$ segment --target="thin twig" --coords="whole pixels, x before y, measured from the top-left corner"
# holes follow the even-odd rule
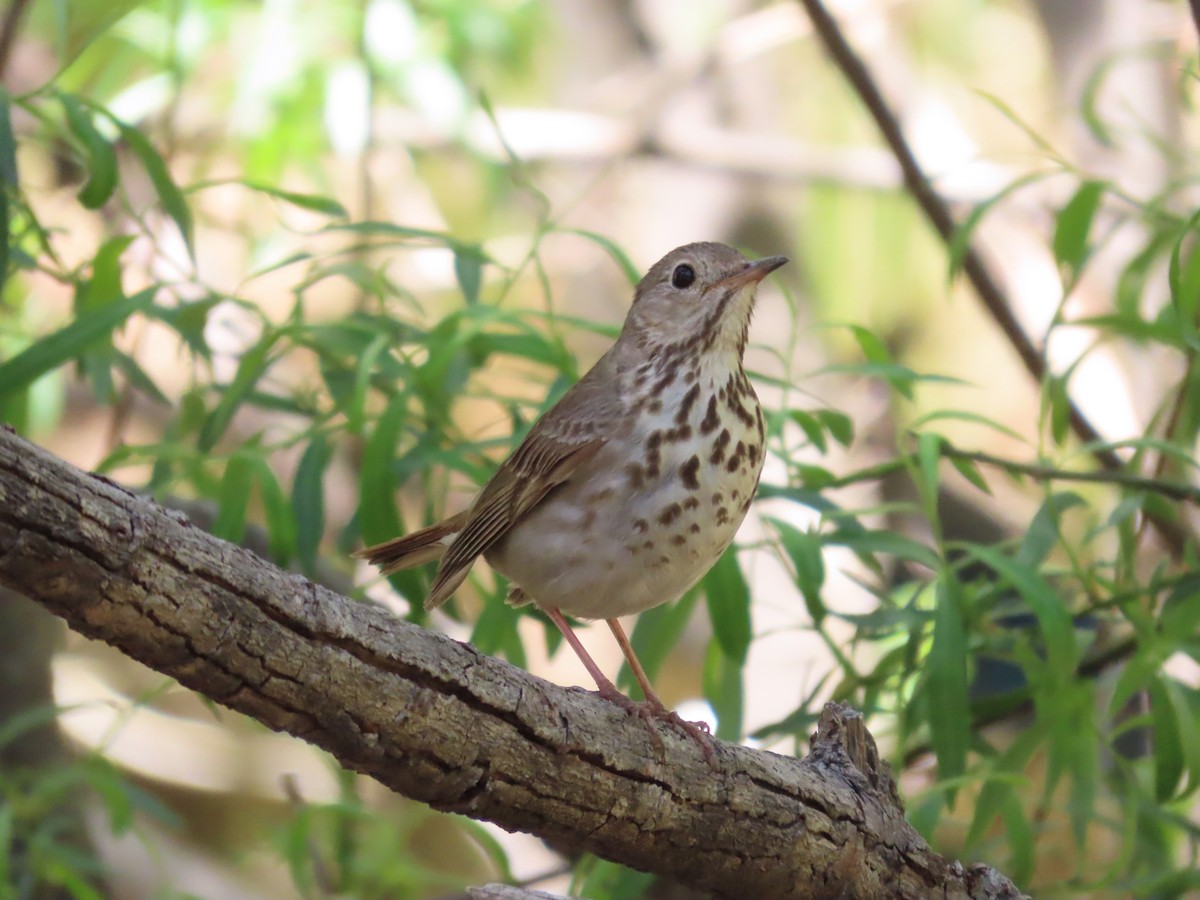
[[[957,224],[945,203],[932,187],[902,133],[899,123],[865,65],[847,41],[836,22],[820,0],[800,0],[828,52],[867,108],[900,166],[906,186],[927,218],[948,245],[957,231]],[[976,251],[968,245],[963,257],[963,269],[985,307],[1017,353],[1028,372],[1040,383],[1049,375],[1044,358],[1016,319],[1007,298]],[[1068,398],[1069,421],[1073,432],[1086,444],[1103,444],[1103,438],[1074,403]],[[1179,524],[1147,513],[1157,529],[1176,556],[1181,550],[1186,536]],[[1096,446],[1090,452],[1102,468],[1110,471],[1123,470],[1123,461],[1110,447]],[[1193,10],[1200,0],[1192,0]]]
[[[1038,481],[1068,481],[1110,485],[1158,494],[1174,500],[1200,505],[1200,487],[1185,483],[1138,475],[1124,471],[1103,471],[1087,472],[1062,469],[1040,463],[1026,463],[1003,458],[979,451],[962,450],[942,440],[941,455],[946,458],[977,463],[998,468],[1011,474],[1026,476]],[[888,461],[821,484],[822,489],[837,489],[860,483],[876,481],[909,468],[917,462],[917,453],[910,453]]]

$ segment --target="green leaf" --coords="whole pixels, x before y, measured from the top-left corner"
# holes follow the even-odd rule
[[[238,451],[228,460],[218,493],[219,512],[210,532],[215,536],[237,544],[244,536],[246,513],[255,472],[254,456],[248,451]]]
[[[19,189],[20,183],[18,172],[16,154],[16,142],[11,120],[11,106],[10,95],[6,90],[0,89],[0,179],[7,195],[10,190],[14,192]]]
[[[951,457],[950,462],[961,475],[974,486],[987,495],[991,495],[992,491],[976,465],[972,460],[958,457]]]
[[[266,524],[269,536],[269,548],[272,559],[279,565],[286,566],[291,560],[296,551],[297,531],[297,524],[292,514],[292,508],[273,471],[265,459],[260,456],[253,456],[255,478],[259,487],[259,493],[264,509]]]
[[[720,644],[719,639],[709,643],[702,677],[704,694],[717,718],[716,736],[721,739],[736,742],[741,738],[743,715],[742,664],[732,659]]]
[[[1194,700],[1196,692],[1168,678],[1163,678],[1160,682],[1170,703],[1177,726],[1177,732],[1180,742],[1180,749],[1184,764],[1184,770],[1187,774],[1187,784],[1177,796],[1178,800],[1186,800],[1200,790],[1200,725],[1197,721],[1194,709]]]
[[[299,462],[293,482],[291,503],[296,525],[296,553],[305,571],[309,573],[314,571],[319,544],[324,532],[325,522],[323,476],[333,453],[324,436],[320,432],[314,433]]]
[[[334,199],[324,196],[283,190],[264,184],[247,181],[238,181],[245,187],[283,201],[293,206],[333,217],[342,218],[348,217],[348,213],[344,207]]]
[[[1067,491],[1050,495],[1044,502],[1029,524],[1021,544],[1015,555],[1014,560],[1018,565],[1033,569],[1039,568],[1044,562],[1060,539],[1060,520],[1063,513],[1074,507],[1087,507],[1087,503],[1079,494]]]
[[[124,352],[114,351],[112,355],[112,361],[123,374],[131,386],[150,399],[164,406],[172,406],[171,402],[136,361]]]
[[[797,583],[814,624],[819,625],[823,620],[827,612],[821,597],[821,591],[825,578],[825,569],[822,551],[822,540],[818,533],[802,531],[788,523],[776,518],[767,518],[768,522],[776,529],[783,547],[794,567]]]
[[[1197,311],[1200,306],[1200,253],[1189,238],[1193,238],[1200,219],[1200,211],[1192,216],[1181,230],[1172,250],[1168,274],[1168,280],[1173,308],[1176,314],[1181,336],[1187,345],[1194,350],[1200,350],[1200,340],[1197,336]]]
[[[211,450],[225,433],[233,417],[250,392],[275,360],[269,359],[270,350],[283,335],[283,331],[271,329],[240,359],[234,379],[221,390],[218,402],[205,421],[197,441],[198,447],[203,453]]]
[[[172,178],[165,162],[146,137],[136,128],[114,120],[121,132],[123,138],[138,158],[154,186],[163,208],[179,229],[190,256],[194,256],[194,240],[192,215],[184,195]]]
[[[1015,795],[1013,784],[1014,777],[1022,776],[1035,750],[1044,742],[1046,729],[1044,722],[1036,721],[1030,727],[1019,733],[1013,741],[992,763],[991,770],[993,775],[1006,777],[989,777],[975,801],[974,815],[964,845],[965,850],[973,851],[984,838],[996,817],[1003,815],[1008,803]]]
[[[1089,180],[1084,182],[1058,214],[1053,244],[1053,249],[1057,263],[1068,271],[1067,283],[1069,287],[1076,280],[1091,250],[1088,240],[1095,215],[1102,197],[1107,189],[1107,182]]]
[[[744,665],[752,637],[748,587],[742,575],[734,547],[729,547],[703,580],[704,589],[711,622],[717,641],[727,656],[738,666]]]
[[[823,454],[828,451],[825,429],[818,419],[813,415],[801,410],[790,410],[788,415],[804,432],[807,440]]]
[[[831,409],[820,409],[815,412],[816,417],[837,442],[847,449],[853,441],[854,435],[854,427],[852,419],[847,415]]]
[[[609,238],[596,232],[580,229],[564,229],[564,232],[578,235],[595,243],[605,250],[621,269],[630,285],[635,285],[641,280],[641,273],[622,248]]]
[[[1065,377],[1057,376],[1049,376],[1045,383],[1046,395],[1049,407],[1051,437],[1056,445],[1062,446],[1065,442],[1070,430],[1071,401],[1067,391],[1067,385]]]
[[[862,326],[850,325],[850,330],[861,349],[865,358],[870,362],[889,366],[893,361],[891,354],[881,339],[871,331]]]
[[[476,252],[469,253],[456,250],[454,254],[454,267],[455,275],[467,305],[473,305],[478,302],[482,279],[482,273],[483,261],[478,248],[473,248]]]
[[[91,276],[78,292],[76,303],[76,312],[81,315],[123,297],[120,258],[135,238],[131,235],[122,235],[107,241],[99,248],[92,260]]]
[[[1072,619],[1065,603],[1039,572],[1032,568],[1010,559],[991,547],[966,543],[965,552],[991,567],[998,575],[1016,589],[1037,618],[1046,647],[1047,658],[1051,671],[1056,674],[1060,685],[1065,685],[1073,678],[1077,659],[1077,651]]]
[[[152,304],[156,288],[149,288],[133,296],[106,303],[94,311],[77,317],[73,323],[41,339],[13,358],[0,364],[0,398],[8,396],[22,389],[47,372],[82,354],[96,344],[107,340],[112,331],[135,313],[149,309]]]
[[[957,778],[965,772],[967,751],[970,743],[970,713],[968,697],[967,666],[968,650],[963,616],[956,595],[957,585],[940,578],[936,585],[936,604],[932,645],[928,656],[928,711],[931,742],[937,757],[939,781],[945,781]]]
[[[108,201],[116,187],[118,176],[117,156],[112,144],[96,129],[90,113],[82,108],[77,99],[70,94],[60,93],[58,97],[64,109],[69,129],[82,145],[86,153],[86,169],[89,177],[77,196],[84,208],[99,209]]]
[[[407,397],[395,394],[391,399],[368,436],[363,448],[360,466],[359,493],[359,526],[366,544],[378,543],[401,534],[402,528],[395,504],[396,478],[393,467],[396,451],[403,433],[403,427],[408,418]]]
[[[1183,774],[1185,763],[1179,725],[1172,701],[1167,691],[1163,676],[1155,675],[1148,684],[1148,691],[1153,730],[1154,776],[1154,795],[1157,803],[1167,803],[1173,799]]]

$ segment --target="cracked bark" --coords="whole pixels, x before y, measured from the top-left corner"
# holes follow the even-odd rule
[[[719,896],[774,898],[1022,898],[1002,875],[985,866],[964,867],[935,853],[905,821],[899,797],[860,715],[843,705],[827,706],[804,761],[723,743],[711,768],[694,742],[666,726],[659,726],[665,758],[645,733],[646,724],[586,691],[555,686],[471,647],[346,598],[195,528],[183,518],[104,479],[80,471],[3,428],[0,432],[0,583],[49,608],[82,634],[105,641],[211,699],[326,749],[348,768],[368,774],[395,791],[429,805],[535,834],[566,851],[587,851]]]

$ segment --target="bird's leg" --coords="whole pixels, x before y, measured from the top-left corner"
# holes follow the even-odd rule
[[[675,711],[667,709],[651,686],[649,679],[636,654],[629,639],[617,618],[610,618],[606,620],[646,698],[646,703],[641,712],[642,716],[648,713],[654,717],[670,722],[693,738],[701,747],[707,760],[712,764],[715,760],[715,748],[707,723],[683,720]]]
[[[606,677],[579,640],[566,620],[557,609],[548,608],[543,611],[558,628],[596,683],[601,697],[628,709],[632,701],[619,691],[613,683]]]

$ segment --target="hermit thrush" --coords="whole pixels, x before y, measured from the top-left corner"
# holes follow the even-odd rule
[[[764,459],[764,420],[757,398],[741,366],[758,282],[788,261],[780,255],[749,262],[739,251],[718,243],[696,243],[677,248],[654,265],[639,284],[617,343],[536,424],[483,489],[468,510],[415,533],[356,552],[387,573],[441,559],[425,608],[440,606],[459,587],[480,555],[510,581],[509,604],[534,603],[555,623],[596,682],[601,696],[641,715],[666,718],[685,728],[710,751],[697,723],[684,723],[660,703],[617,618],[677,599],[700,580],[730,545],[756,490]],[[607,621],[645,695],[646,705],[636,704],[623,695],[591,659],[562,614]]]

